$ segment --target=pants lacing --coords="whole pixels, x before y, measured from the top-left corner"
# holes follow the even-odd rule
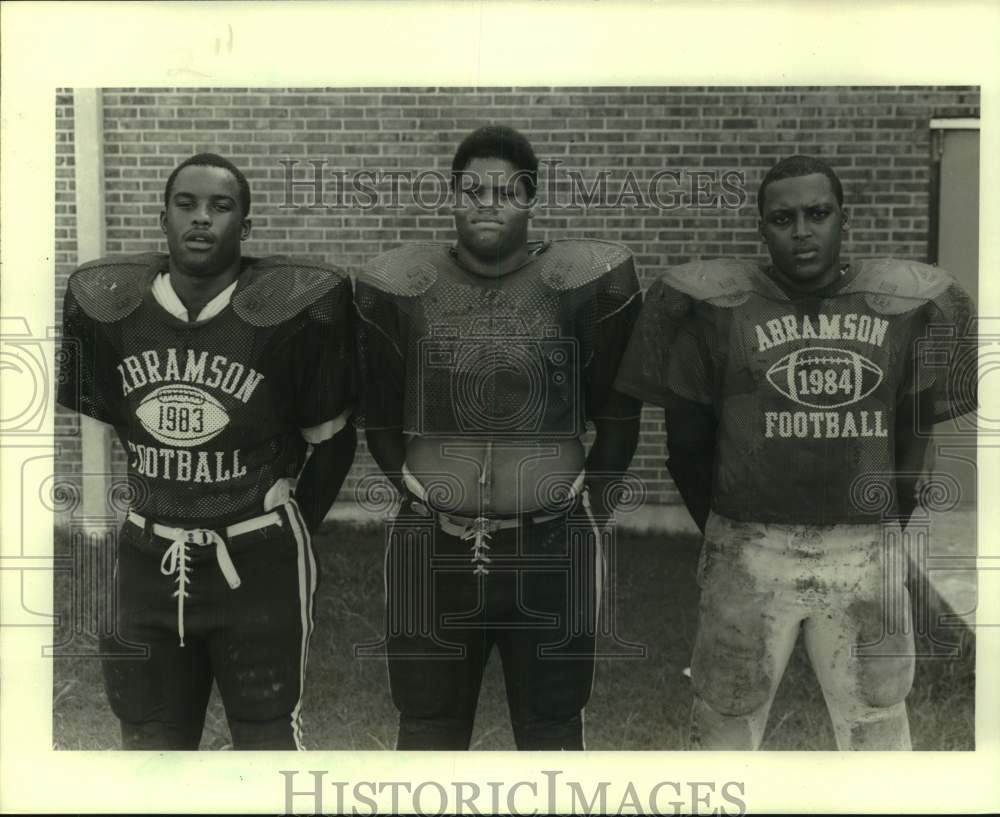
[[[188,596],[188,586],[191,581],[190,574],[193,568],[188,547],[193,544],[203,548],[214,544],[216,561],[231,590],[236,589],[241,585],[241,580],[232,561],[225,540],[216,531],[205,529],[195,529],[186,531],[181,531],[164,553],[160,566],[161,572],[164,576],[176,575],[177,588],[172,595],[177,598],[177,624],[180,646],[184,647],[184,620],[185,600]]]
[[[473,544],[470,549],[473,555],[471,561],[475,566],[474,575],[489,575],[489,569],[485,566],[492,562],[487,553],[491,546],[486,542],[493,536],[489,530],[490,520],[478,516],[461,536],[462,541],[474,540]]]

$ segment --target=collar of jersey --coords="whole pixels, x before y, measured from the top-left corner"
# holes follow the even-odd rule
[[[193,322],[187,310],[172,286],[169,279],[169,273],[165,271],[158,274],[154,279],[151,290],[153,296],[159,305],[175,318],[188,322]],[[230,303],[240,278],[236,280],[207,303],[201,311],[193,320],[199,322],[208,320],[217,315]]]
[[[521,269],[535,261],[540,255],[549,249],[551,242],[547,241],[530,241],[526,243],[529,251],[528,255],[523,262],[503,275],[496,279],[491,276],[484,276],[466,267],[460,263],[456,246],[449,247],[448,253],[454,264],[464,271],[477,276],[494,280],[498,280],[508,275]]]
[[[806,292],[798,290],[786,285],[774,272],[771,265],[763,267],[764,275],[790,300],[796,300],[808,298],[816,298],[823,299],[847,291],[847,287],[856,278],[858,270],[857,265],[842,263],[839,277],[822,289]]]

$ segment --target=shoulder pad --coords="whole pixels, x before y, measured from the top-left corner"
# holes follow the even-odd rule
[[[254,326],[274,326],[292,317],[308,307],[340,283],[348,279],[345,273],[338,268],[281,256],[260,259],[244,258],[245,266],[232,299],[233,310],[241,319]]]
[[[438,277],[440,269],[453,263],[449,255],[450,245],[445,243],[408,244],[379,255],[365,266],[359,276],[359,280],[387,293],[407,297],[413,297],[423,294],[434,284]]]
[[[98,322],[112,323],[127,317],[140,305],[156,274],[167,267],[167,256],[159,252],[136,255],[107,257],[83,264],[69,278],[68,285],[77,301],[87,315]]]
[[[550,242],[536,257],[540,278],[549,287],[558,291],[572,290],[593,282],[631,259],[632,253],[626,246],[613,242],[590,239],[567,239]]]
[[[912,310],[938,297],[956,282],[953,276],[945,270],[919,262],[889,258],[885,259],[867,259],[857,262],[860,269],[845,291],[865,293],[868,304],[874,309],[884,314],[901,314]]]
[[[698,301],[704,301],[718,307],[734,307],[744,304],[753,292],[761,292],[769,297],[787,300],[783,293],[766,276],[762,275],[757,265],[749,260],[725,258],[692,262],[669,269],[663,274],[662,279],[666,285]]]
[[[691,311],[692,300],[690,296],[668,284],[662,274],[650,286],[646,292],[643,302],[643,313],[657,314],[659,321],[675,321],[683,318]]]

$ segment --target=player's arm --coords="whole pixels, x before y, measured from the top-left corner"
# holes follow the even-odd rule
[[[406,490],[402,478],[402,469],[405,462],[406,454],[405,438],[401,427],[393,428],[365,429],[365,438],[370,453],[381,470],[400,494],[405,494]]]
[[[298,479],[295,492],[296,500],[310,533],[315,532],[322,523],[337,497],[353,462],[357,441],[357,435],[351,417],[345,414],[336,420],[323,425],[303,430],[303,437],[311,444],[311,451]],[[332,434],[333,428],[337,425],[342,426]]]
[[[668,456],[667,467],[690,514],[700,529],[704,529],[711,504],[712,477],[716,440],[717,420],[713,406],[712,369],[711,357],[689,300],[662,278],[649,289],[637,324],[621,365],[616,382],[617,388],[664,408]]]
[[[931,474],[927,457],[933,433],[933,395],[932,390],[926,389],[915,395],[906,395],[897,407],[895,427],[895,451],[897,511],[901,524],[905,527],[917,507],[920,484]]]
[[[639,416],[623,419],[594,419],[595,437],[586,460],[586,482],[594,515],[602,525],[609,520],[617,504],[615,488],[627,470],[636,449],[639,433]]]
[[[609,520],[618,502],[619,493],[614,486],[620,485],[634,455],[639,437],[641,401],[614,388],[614,383],[621,360],[641,309],[642,300],[632,259],[628,258],[620,267],[605,274],[598,289],[593,331],[593,354],[586,372],[588,415],[594,424],[595,436],[585,463],[585,478],[592,510],[598,522],[603,525]]]
[[[977,404],[978,383],[976,377],[977,339],[973,332],[975,307],[970,297],[956,282],[925,306],[924,321],[918,324],[923,337],[914,338],[907,385],[896,408],[895,428],[895,451],[897,512],[903,525],[907,523],[919,502],[920,483],[932,475],[933,464],[933,436],[934,424],[974,411]]]
[[[64,300],[61,345],[59,355],[59,371],[57,387],[57,403],[80,414],[82,424],[97,427],[104,425],[122,425],[119,410],[118,385],[115,381],[115,353],[100,323],[86,313],[74,294],[72,284],[67,288]]]
[[[367,446],[376,463],[400,494],[407,493],[401,477],[406,455],[406,441],[404,433],[404,392],[405,364],[400,319],[393,297],[360,279],[357,284],[355,302],[358,330],[357,354],[359,385],[359,421],[364,427]]]
[[[354,338],[353,301],[350,280],[346,276],[307,311],[307,320],[296,339],[294,360],[290,363],[296,374],[290,394],[295,403],[296,420],[310,449],[295,486],[295,497],[308,529],[313,532],[319,527],[338,495],[353,461],[357,437],[353,426],[354,388],[353,360]]]
[[[692,518],[700,530],[704,532],[711,506],[714,462],[717,428],[717,419],[711,406],[674,396],[664,410],[668,457],[666,466]]]

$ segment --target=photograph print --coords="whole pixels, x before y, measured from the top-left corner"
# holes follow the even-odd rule
[[[55,95],[56,456],[51,494],[56,558],[74,567],[54,576],[53,747],[58,750],[878,750],[975,750],[975,667],[980,88],[973,86],[595,86],[591,87],[61,88]]]

